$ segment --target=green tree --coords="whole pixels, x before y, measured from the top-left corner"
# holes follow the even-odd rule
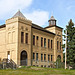
[[[67,29],[67,64],[70,64],[68,65],[73,66],[75,63],[75,31],[74,22],[73,24],[72,20],[71,18],[67,26],[67,27],[66,31]]]

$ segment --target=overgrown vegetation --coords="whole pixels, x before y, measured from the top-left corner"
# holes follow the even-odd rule
[[[0,70],[0,75],[75,75],[75,70],[70,70],[66,69],[68,70],[62,69],[58,69],[48,68],[34,67],[20,67],[22,68],[18,68],[14,70],[10,69]]]

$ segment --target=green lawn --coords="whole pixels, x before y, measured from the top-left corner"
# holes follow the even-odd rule
[[[59,69],[46,68],[34,67],[23,67],[15,70],[9,69],[4,70],[0,70],[0,75],[75,75],[75,70],[71,70]]]

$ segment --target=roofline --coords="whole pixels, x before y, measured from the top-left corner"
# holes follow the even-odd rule
[[[32,26],[32,28],[33,28],[46,32],[50,34],[56,35],[56,34],[44,29],[45,28],[41,29],[43,27],[39,28]],[[34,25],[36,25],[35,23]],[[37,26],[38,26],[38,25],[37,24]],[[39,27],[40,27],[40,26],[39,25]]]
[[[7,26],[4,24],[2,25],[0,25],[0,28],[3,28]]]
[[[35,25],[39,27],[34,27],[33,25],[32,28],[38,29],[37,29],[51,34],[56,35],[55,33],[53,33],[47,30],[46,30],[40,26],[38,26],[38,25],[34,24]],[[0,28],[3,28],[7,26],[4,24],[3,25],[0,25]],[[40,28],[37,28],[40,27]],[[32,23],[33,24],[33,23]]]
[[[54,27],[54,26],[59,28],[62,29],[63,29],[63,28],[56,25],[51,25],[44,28],[44,29],[52,27]]]

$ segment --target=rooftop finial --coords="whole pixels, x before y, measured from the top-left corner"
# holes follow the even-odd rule
[[[17,10],[20,11],[20,9]]]
[[[53,16],[53,10],[51,13],[51,16]]]

